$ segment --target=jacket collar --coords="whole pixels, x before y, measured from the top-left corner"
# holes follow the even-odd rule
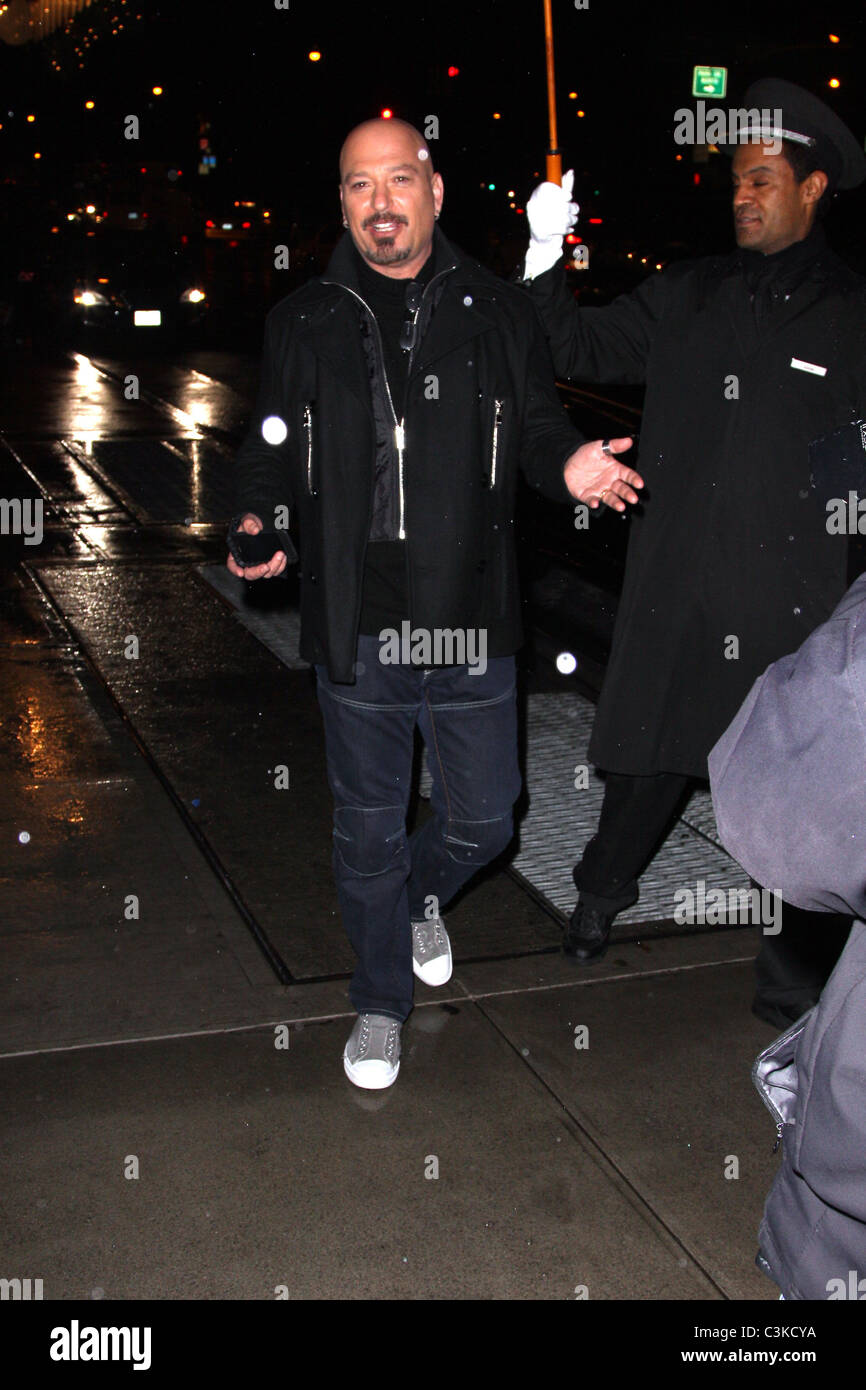
[[[744,350],[750,355],[762,348],[766,339],[787,328],[791,322],[808,309],[828,291],[844,288],[850,276],[849,270],[828,244],[822,227],[815,225],[810,236],[778,253],[761,259],[762,264],[754,261],[754,253],[736,249],[726,261],[724,288],[729,311]],[[750,284],[760,283],[762,274],[785,296],[785,302],[779,305],[771,318],[759,332],[749,298]]]
[[[439,357],[491,328],[491,317],[475,308],[475,296],[491,298],[489,278],[480,266],[448,241],[437,225],[433,238],[434,274],[425,293],[438,285],[448,291],[442,294],[413,363],[413,375],[421,372]],[[312,318],[311,328],[314,350],[367,406],[372,414],[369,380],[358,331],[351,331],[357,322],[358,300],[364,303],[352,252],[352,240],[348,231],[339,241],[318,284],[336,294],[336,299],[325,300]],[[461,294],[460,289],[474,292]]]
[[[352,290],[356,295],[361,293],[353,251],[353,243],[350,232],[346,231],[337,244],[331,256],[324,274],[321,278],[322,284],[333,284]],[[448,242],[438,225],[434,225],[432,254],[434,259],[434,276],[447,269],[460,267],[461,263],[467,263],[467,258]]]
[[[779,287],[780,291],[791,291],[808,276],[810,271],[827,249],[826,237],[820,223],[815,223],[808,236],[775,253],[767,255],[745,248],[739,248],[739,262],[750,292],[754,292],[760,285],[770,283]]]

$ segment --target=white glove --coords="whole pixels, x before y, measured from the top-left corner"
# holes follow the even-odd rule
[[[526,210],[530,231],[530,241],[525,260],[523,279],[531,279],[552,267],[562,254],[562,238],[571,231],[577,220],[580,206],[572,200],[574,172],[572,168],[563,175],[562,186],[546,181],[535,188],[527,203]]]

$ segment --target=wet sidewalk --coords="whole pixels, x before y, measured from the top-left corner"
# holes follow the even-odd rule
[[[776,1166],[773,1125],[750,1082],[750,1064],[774,1033],[750,1014],[755,927],[670,936],[635,925],[599,965],[581,969],[559,952],[560,924],[501,867],[489,873],[446,914],[457,961],[451,982],[438,991],[418,983],[397,1085],[385,1093],[361,1093],[344,1076],[340,1054],[353,1021],[346,990],[351,964],[330,875],[330,813],[320,721],[310,672],[289,669],[246,628],[201,573],[222,557],[221,528],[203,516],[193,526],[124,511],[127,488],[97,496],[98,471],[62,474],[51,443],[22,434],[1,461],[4,496],[54,466],[55,504],[38,557],[19,547],[4,571],[0,593],[3,938],[0,986],[0,1173],[5,1209],[0,1277],[43,1279],[45,1299],[400,1298],[655,1300],[777,1299],[777,1289],[754,1269],[758,1221]],[[162,436],[189,462],[188,437]],[[288,769],[288,785],[277,789],[276,767]]]
[[[557,951],[558,926],[503,872],[485,879],[448,917],[458,963],[450,984],[437,992],[419,984],[398,1083],[382,1096],[358,1092],[343,1075],[340,1055],[351,1024],[345,977],[350,966],[328,871],[328,806],[313,690],[304,673],[288,673],[261,648],[255,696],[262,710],[277,703],[286,732],[293,801],[258,812],[255,797],[235,795],[274,765],[275,750],[246,751],[228,740],[239,697],[235,682],[180,672],[161,681],[163,724],[137,722],[135,736],[76,646],[43,624],[50,611],[34,589],[17,597],[29,621],[4,629],[3,709],[15,711],[3,744],[4,950],[0,1038],[4,1109],[0,1174],[8,1210],[4,1261],[11,1276],[44,1278],[46,1298],[270,1298],[284,1284],[292,1296],[574,1298],[584,1285],[592,1299],[773,1298],[773,1288],[753,1269],[755,1231],[775,1165],[772,1126],[748,1079],[751,1060],[773,1033],[749,1015],[754,929],[618,944],[603,963],[581,971]],[[285,909],[274,940],[301,980],[282,986],[257,945],[241,908],[277,891]],[[229,893],[189,831],[196,815],[236,874]],[[505,935],[511,955],[496,959],[497,937]]]

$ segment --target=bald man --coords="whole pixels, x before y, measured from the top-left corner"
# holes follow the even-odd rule
[[[315,668],[334,806],[333,865],[342,918],[358,960],[349,993],[358,1017],[343,1053],[344,1072],[360,1088],[391,1086],[399,1071],[401,1027],[413,1007],[414,975],[435,988],[451,976],[451,947],[440,911],[476,872],[505,850],[513,834],[512,808],[519,791],[514,656],[523,642],[513,536],[517,468],[538,489],[558,501],[626,509],[642,479],[614,457],[632,441],[582,442],[562,410],[537,312],[522,291],[501,281],[452,245],[436,225],[443,203],[444,185],[420,132],[400,120],[372,120],[351,131],[340,154],[340,197],[345,229],[324,275],[278,303],[267,318],[259,400],[236,464],[238,511],[229,532],[229,570],[252,581],[282,575],[295,552],[285,529],[285,508],[297,509],[301,551],[301,653]],[[406,829],[416,726],[425,741],[433,783],[430,819],[408,839]]]

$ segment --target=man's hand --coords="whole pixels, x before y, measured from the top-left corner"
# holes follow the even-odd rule
[[[226,560],[227,567],[233,575],[252,581],[257,579],[276,577],[284,571],[288,562],[287,556],[284,551],[278,550],[267,563],[245,568],[239,566],[230,553]],[[257,515],[246,513],[237,529],[253,536],[263,530],[263,524]]]
[[[525,261],[524,278],[533,278],[553,266],[562,253],[562,238],[575,226],[580,206],[572,200],[574,170],[569,170],[563,177],[562,186],[549,182],[544,182],[536,187],[525,206],[530,230],[530,242]]]
[[[643,487],[643,480],[637,472],[616,461],[614,456],[630,448],[633,442],[629,436],[606,441],[609,453],[603,450],[603,441],[599,440],[585,443],[568,458],[564,470],[564,478],[571,495],[595,510],[603,502],[614,510],[624,513],[627,503],[635,503],[640,500],[634,489]]]

